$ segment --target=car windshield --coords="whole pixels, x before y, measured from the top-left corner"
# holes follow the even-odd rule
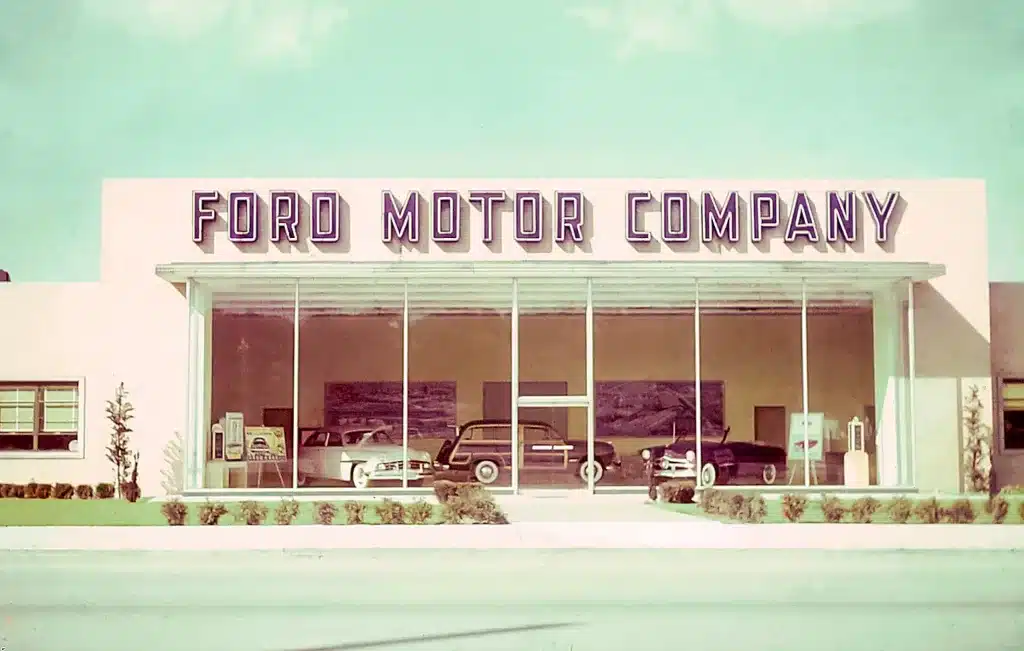
[[[346,433],[346,445],[396,445],[395,442],[385,430],[376,430],[374,431],[362,431]]]

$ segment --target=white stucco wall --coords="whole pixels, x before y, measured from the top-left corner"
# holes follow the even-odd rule
[[[102,190],[102,243],[101,282],[87,285],[41,285],[16,283],[0,286],[5,316],[0,322],[0,339],[8,343],[0,380],[25,381],[84,376],[86,396],[84,459],[0,459],[0,481],[103,481],[111,474],[103,453],[108,433],[102,407],[120,380],[126,383],[137,411],[134,440],[142,455],[142,484],[148,494],[162,491],[175,434],[186,430],[187,308],[182,290],[155,277],[154,265],[175,262],[270,260],[392,261],[400,259],[492,260],[496,259],[691,260],[834,260],[933,262],[946,265],[946,275],[918,288],[916,295],[917,403],[916,479],[921,488],[951,490],[959,488],[960,405],[963,388],[976,383],[991,395],[990,326],[985,195],[983,182],[970,180],[876,181],[571,180],[387,180],[134,179],[105,181]],[[797,189],[808,192],[823,220],[825,190],[876,190],[883,198],[888,190],[900,191],[903,203],[889,249],[873,243],[870,219],[865,225],[867,243],[839,250],[827,245],[793,249],[777,238],[760,247],[742,243],[732,248],[685,246],[680,250],[661,244],[636,247],[625,241],[624,195],[631,190],[713,192],[722,198],[730,189],[747,198],[753,188],[778,190],[787,204]],[[556,189],[583,191],[589,202],[589,244],[568,251],[556,245],[529,252],[511,241],[512,224],[507,215],[499,220],[500,251],[481,242],[478,213],[471,209],[463,244],[447,250],[435,245],[397,251],[381,241],[381,189],[390,189],[403,198],[408,190],[518,189],[537,189],[550,201]],[[244,248],[228,242],[222,226],[214,225],[200,247],[192,239],[193,190],[257,190],[263,198],[280,189],[296,190],[307,200],[313,190],[336,189],[344,199],[343,242],[331,246],[263,242]],[[644,220],[657,237],[654,213]]]

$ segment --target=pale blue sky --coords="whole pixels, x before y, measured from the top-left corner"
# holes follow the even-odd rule
[[[981,177],[988,181],[993,279],[1023,280],[1024,203],[1024,1],[1012,0],[521,0],[0,0],[0,185],[7,200],[0,214],[0,264],[18,280],[89,280],[98,275],[100,181],[117,176],[628,176],[752,178]],[[139,213],[139,237],[145,237],[145,213]]]

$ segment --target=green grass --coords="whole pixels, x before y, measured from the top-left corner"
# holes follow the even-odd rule
[[[0,526],[140,526],[167,525],[166,520],[161,512],[162,503],[145,501],[134,503],[114,499],[104,500],[95,499],[91,500],[24,499],[6,498],[0,500]],[[298,525],[314,524],[313,515],[314,502],[300,502],[299,514],[293,524]],[[247,526],[241,518],[234,515],[237,511],[238,503],[224,502],[230,513],[220,519],[220,526]],[[186,502],[189,510],[187,525],[198,525],[198,512],[203,502]],[[364,517],[367,524],[381,524],[373,506],[378,502],[363,502],[366,506]],[[347,524],[342,502],[335,502],[338,511],[333,524]],[[268,514],[265,525],[274,525],[273,514],[278,502],[267,500]],[[427,522],[434,524],[440,523],[440,505],[433,504],[433,517]]]
[[[724,522],[738,522],[725,516],[714,515],[703,512],[697,504],[674,504],[657,502],[655,506],[667,511]],[[766,500],[766,513],[763,523],[790,523],[781,514],[781,500]],[[824,523],[825,519],[816,499],[811,498],[803,517],[799,523]],[[1010,499],[1010,511],[1003,524],[1023,524],[1019,512],[1020,501]],[[983,511],[984,502],[978,501],[973,503],[977,517],[974,524],[992,524],[992,517]],[[872,523],[883,524],[894,524],[885,511],[886,500],[882,499],[882,507],[872,518]],[[947,507],[953,500],[939,500],[940,506]],[[844,524],[853,522],[849,514],[843,520]],[[848,508],[854,500],[843,500],[843,504]],[[908,523],[920,523],[921,521],[912,517]]]

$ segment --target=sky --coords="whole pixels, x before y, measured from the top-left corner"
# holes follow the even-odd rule
[[[992,279],[1024,281],[1024,80],[1024,1],[1008,0],[466,0],[0,0],[0,189],[7,200],[0,210],[0,265],[17,281],[69,281],[98,279],[101,180],[113,177],[661,177],[688,178],[981,178],[987,180]],[[145,237],[145,213],[139,213],[139,237]]]

